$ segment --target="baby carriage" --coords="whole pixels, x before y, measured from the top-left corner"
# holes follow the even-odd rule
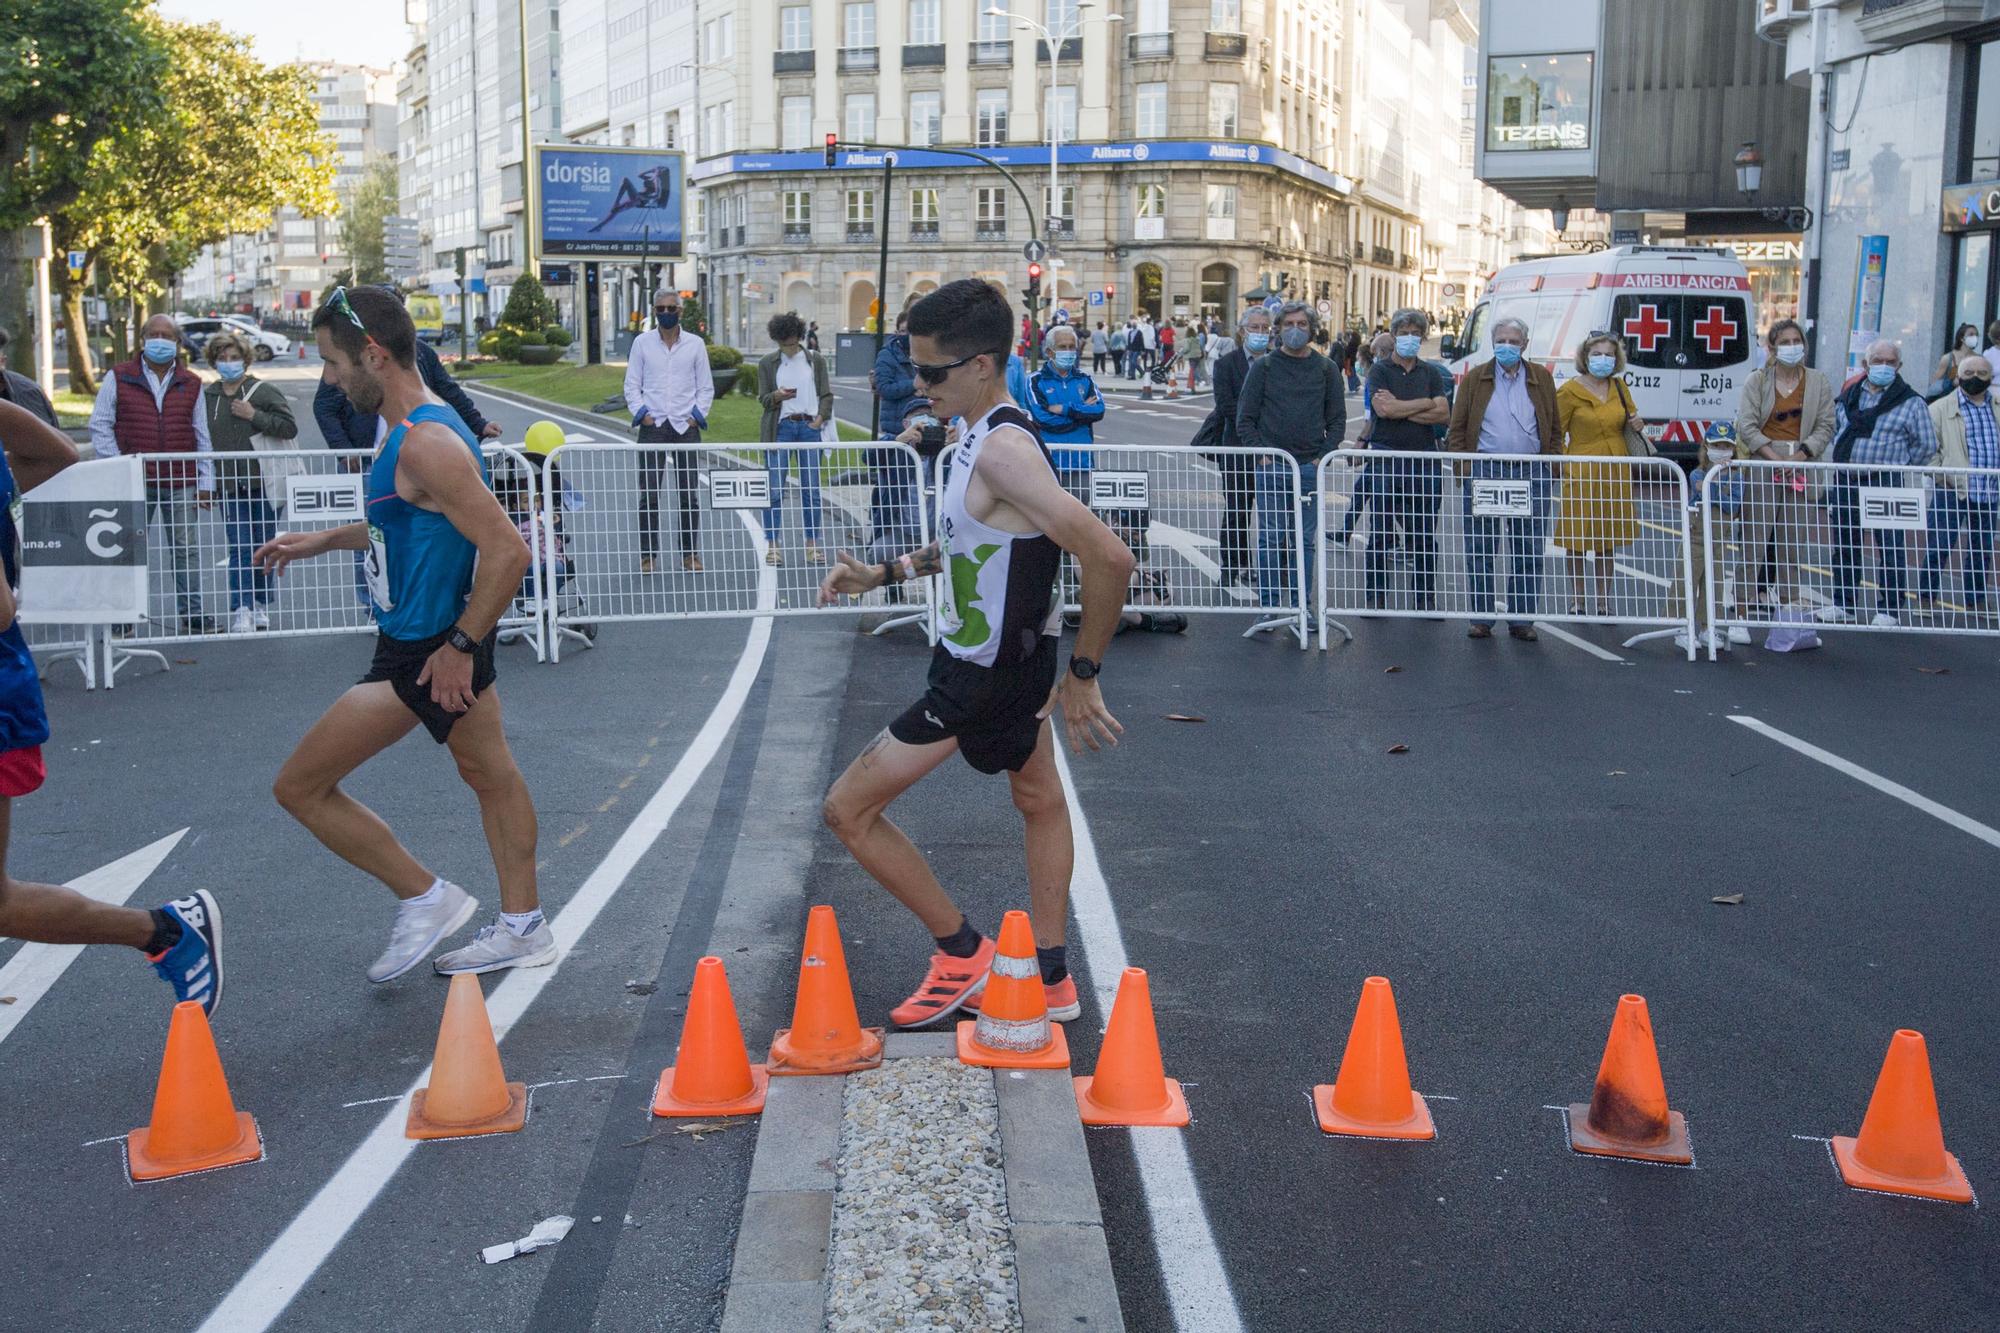
[[[564,507],[560,460],[548,467],[547,489],[531,485],[525,469],[513,457],[503,454],[492,459],[492,489],[546,574],[553,568],[552,606],[567,621],[560,629],[573,630],[587,642],[594,642],[598,628],[595,623],[578,623],[574,618],[586,611],[577,583],[574,562],[565,549],[562,518]],[[535,578],[533,570],[524,576],[509,618],[533,620],[538,612]],[[502,630],[500,641],[509,643],[522,636],[526,630],[516,627]],[[559,497],[555,506],[547,503],[550,492]]]

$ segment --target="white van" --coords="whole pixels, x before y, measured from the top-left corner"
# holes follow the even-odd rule
[[[1524,260],[1502,268],[1494,276],[1458,338],[1444,340],[1441,351],[1455,378],[1491,357],[1490,330],[1498,318],[1521,317],[1531,330],[1527,356],[1549,367],[1559,385],[1575,375],[1574,353],[1585,336],[1600,329],[1617,333],[1625,342],[1629,383],[1637,412],[1663,455],[1692,460],[1711,421],[1734,420],[1740,385],[1754,365],[1756,318],[1747,271],[1733,253],[1721,249],[1626,245],[1592,252]]]

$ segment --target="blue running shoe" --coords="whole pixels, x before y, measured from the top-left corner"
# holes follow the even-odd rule
[[[195,1001],[201,1004],[206,1014],[212,1016],[220,1002],[223,984],[221,914],[217,901],[207,890],[198,890],[192,895],[164,904],[162,910],[176,918],[183,927],[181,939],[164,953],[149,958],[158,974],[173,987],[177,1001]]]

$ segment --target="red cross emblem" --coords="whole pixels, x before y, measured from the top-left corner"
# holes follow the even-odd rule
[[[1722,355],[1727,343],[1739,333],[1739,325],[1727,315],[1724,307],[1711,305],[1708,309],[1703,319],[1691,326],[1693,334],[1701,339],[1707,351],[1712,355]]]
[[[1626,319],[1623,323],[1623,335],[1634,342],[1636,351],[1643,353],[1653,353],[1662,339],[1672,332],[1672,325],[1658,314],[1658,306],[1651,304],[1640,304],[1637,316]]]

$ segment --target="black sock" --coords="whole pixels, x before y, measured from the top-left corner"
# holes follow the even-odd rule
[[[978,950],[983,940],[981,933],[973,926],[968,917],[962,916],[960,927],[950,935],[936,937],[940,951],[953,957],[966,958],[973,956]]]
[[[183,927],[179,919],[162,909],[149,909],[154,931],[144,951],[150,956],[157,956],[177,945],[183,934]]]
[[[1037,947],[1036,951],[1041,978],[1045,985],[1052,985],[1060,982],[1068,976],[1066,961],[1066,945],[1047,947]]]

